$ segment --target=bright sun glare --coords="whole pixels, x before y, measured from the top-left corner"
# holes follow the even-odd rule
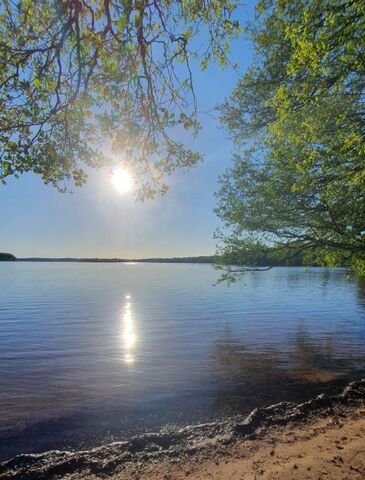
[[[111,178],[111,182],[114,187],[118,193],[122,194],[130,192],[133,188],[134,184],[133,179],[130,173],[126,170],[122,168],[116,168],[112,173]]]

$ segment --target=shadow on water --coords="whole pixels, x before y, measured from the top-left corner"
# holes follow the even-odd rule
[[[245,414],[256,407],[269,405],[283,401],[304,401],[322,392],[339,390],[350,381],[363,377],[365,364],[365,344],[362,349],[354,348],[351,352],[351,346],[338,345],[333,337],[328,336],[319,342],[312,338],[303,326],[299,326],[289,351],[281,351],[277,345],[266,345],[257,350],[247,347],[244,342],[233,337],[232,332],[228,328],[222,337],[216,341],[211,355],[211,359],[216,385],[216,397],[213,409],[226,415]]]

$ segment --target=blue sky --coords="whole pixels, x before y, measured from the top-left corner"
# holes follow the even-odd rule
[[[215,250],[213,234],[219,223],[213,211],[216,202],[213,194],[218,189],[218,177],[230,165],[232,146],[227,134],[217,121],[206,115],[201,115],[202,130],[197,140],[187,139],[188,144],[204,154],[204,162],[185,174],[174,173],[169,180],[170,189],[167,195],[140,203],[135,201],[131,195],[120,195],[111,187],[109,175],[105,172],[90,172],[88,183],[80,189],[75,189],[73,194],[61,194],[52,187],[43,184],[41,179],[32,174],[23,175],[19,180],[9,179],[7,186],[0,186],[0,220],[1,226],[0,251],[14,253],[17,257],[32,256],[62,257],[66,256],[85,257],[111,257],[138,258],[156,256],[183,256],[213,254]],[[207,71],[194,73],[198,107],[201,111],[210,110],[230,93],[238,79],[238,74],[230,68],[224,70],[212,65]],[[252,58],[252,50],[245,38],[233,42],[230,58],[239,63],[242,73]],[[253,13],[251,4],[241,10],[240,21],[244,20]]]

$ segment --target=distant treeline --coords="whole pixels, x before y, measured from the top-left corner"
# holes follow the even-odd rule
[[[217,259],[216,256],[198,256],[194,257],[183,257],[161,258],[149,258],[137,260],[133,260],[137,262],[160,263],[215,263]]]
[[[139,259],[120,259],[116,258],[110,259],[88,258],[78,260],[81,262],[129,262],[152,263],[216,263],[216,256],[198,256],[196,257],[175,257],[167,258],[159,257]]]
[[[287,248],[279,250],[266,247],[259,245],[256,249],[249,252],[245,249],[232,251],[228,255],[227,251],[223,256],[216,255],[181,257],[169,257],[171,258],[160,257],[136,259],[112,258],[85,258],[65,257],[61,258],[31,257],[17,259],[14,255],[4,253],[0,253],[0,260],[13,260],[39,262],[71,262],[94,263],[124,263],[128,262],[151,263],[187,263],[208,264],[231,265],[244,265],[250,267],[296,266],[309,265],[303,261],[303,254],[299,251]],[[316,265],[314,262],[310,265]]]
[[[16,259],[17,258],[13,255],[9,253],[1,253],[0,251],[0,261],[15,261]]]
[[[77,258],[71,257],[57,258],[35,257],[19,258],[21,259],[17,259],[21,261],[44,262],[72,262],[95,263],[123,263],[130,262],[153,263],[215,263],[217,258],[216,256],[199,256],[195,257],[180,257],[166,258],[160,257],[152,258],[134,259],[112,258]]]

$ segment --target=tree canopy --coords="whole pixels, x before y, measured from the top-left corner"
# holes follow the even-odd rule
[[[219,234],[219,252],[228,258],[234,254],[247,267],[255,265],[254,258],[264,249],[286,252],[287,257],[303,254],[306,261],[328,266],[350,265],[365,275],[365,45],[365,3],[359,0],[263,0],[258,3],[256,19],[249,28],[256,51],[255,62],[240,81],[232,94],[221,107],[222,119],[237,146],[232,166],[221,179],[217,211],[226,228]]]
[[[181,137],[181,129],[187,129],[195,133],[199,130],[193,84],[191,62],[199,61],[204,70],[212,59],[226,64],[229,40],[239,31],[239,24],[231,18],[236,5],[230,0],[3,0],[0,10],[0,179],[30,171],[40,175],[47,182],[63,190],[70,181],[79,186],[86,181],[85,166],[99,167],[112,164],[114,160],[105,153],[105,143],[110,141],[115,151],[131,165],[144,195],[166,190],[162,176],[176,168],[186,169],[199,161],[201,155],[186,148],[176,137]]]

